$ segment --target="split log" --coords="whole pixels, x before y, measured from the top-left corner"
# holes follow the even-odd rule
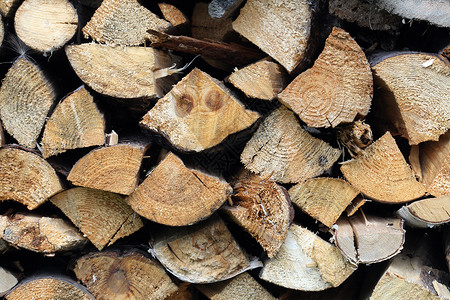
[[[165,78],[155,78],[154,71],[171,67],[173,63],[178,61],[177,57],[149,47],[127,47],[125,48],[89,43],[88,44],[74,45],[66,46],[66,54],[74,70],[79,77],[84,82],[97,92],[113,97],[124,98],[135,98],[146,97],[151,98],[163,95],[163,91],[171,87],[172,81]]]
[[[375,100],[377,104],[375,114],[380,120],[386,120],[385,124],[394,135],[398,133],[409,140],[410,145],[415,145],[425,141],[435,141],[450,128],[450,103],[447,98],[450,93],[450,68],[448,63],[437,55],[420,53],[394,53],[374,58],[372,64],[375,85],[379,87]]]
[[[179,158],[170,152],[159,165],[154,168],[148,176],[138,187],[132,194],[125,199],[130,206],[139,214],[144,217],[155,222],[172,226],[183,226],[192,224],[207,218],[223,204],[231,193],[232,190],[226,181],[205,174],[195,170],[188,169]]]
[[[286,87],[288,78],[287,74],[280,64],[278,64],[267,59],[264,59],[238,70],[233,72],[226,80],[242,91],[248,97],[266,100],[272,100]]]
[[[450,222],[450,195],[446,195],[436,198],[430,198],[414,202],[408,205],[404,206],[397,211],[397,214],[406,221],[407,224],[412,227],[427,228],[432,227],[436,225],[440,225],[445,223]]]
[[[16,276],[6,269],[0,266],[0,297],[2,297],[6,294],[18,283],[18,279],[17,276]]]
[[[348,217],[352,216],[353,215],[358,211],[360,207],[365,204],[367,200],[365,199],[360,195],[358,195],[346,209],[346,213]]]
[[[50,201],[62,211],[99,250],[114,243],[117,239],[131,234],[140,229],[143,225],[141,220],[125,202],[122,196],[108,192],[80,187],[67,190],[52,197]]]
[[[115,45],[134,46],[144,44],[150,37],[146,30],[151,29],[161,31],[165,31],[170,27],[170,23],[160,18],[142,5],[136,0],[104,0],[100,6],[95,12],[91,19],[82,30],[86,38],[89,36],[98,43]]]
[[[353,158],[364,153],[363,149],[364,149],[372,143],[373,137],[371,128],[369,124],[364,123],[365,122],[360,120],[347,124],[343,124],[337,128],[337,136],[339,143],[345,147]]]
[[[340,151],[333,148],[323,141],[313,137],[302,128],[292,112],[285,107],[281,107],[270,114],[261,124],[253,136],[248,142],[241,155],[241,161],[247,169],[263,177],[271,179],[278,182],[287,183],[297,183],[319,175],[329,168],[336,162],[340,155]]]
[[[209,5],[208,8],[209,15],[213,18],[228,18],[243,2],[243,0],[212,0]]]
[[[95,300],[91,293],[83,286],[70,279],[63,276],[55,276],[47,276],[31,277],[20,282],[10,293],[6,295],[6,300],[40,299],[70,299],[91,300]]]
[[[59,179],[54,170],[49,163],[44,160],[39,156],[33,153],[19,149],[13,148],[2,148],[0,151],[0,200],[14,200],[21,203],[31,210],[36,208],[44,202],[50,197],[63,190]]]
[[[74,271],[77,277],[98,300],[105,299],[164,299],[171,294],[177,291],[178,287],[174,284],[163,268],[159,263],[148,258],[139,252],[135,251],[128,251],[122,254],[117,251],[105,251],[103,252],[93,252],[78,258],[74,266]]]
[[[14,27],[18,37],[29,47],[38,51],[52,54],[52,52],[61,48],[74,36],[78,27],[78,18],[76,10],[70,2],[66,0],[56,0],[52,1],[46,0],[25,0],[17,10],[14,20]]]
[[[188,32],[188,31],[190,27],[190,22],[182,11],[179,10],[176,6],[166,3],[158,3],[158,7],[160,8],[161,12],[164,17],[172,26],[173,27],[169,30],[181,34]]]
[[[13,17],[16,11],[16,10],[23,1],[24,0],[2,0],[4,1],[0,1],[0,12],[5,18],[9,18]]]
[[[82,86],[70,94],[58,104],[45,126],[41,143],[43,157],[45,158],[65,152],[72,149],[101,145],[105,142],[105,122],[102,115],[93,100],[93,98],[86,89]]]
[[[337,248],[306,229],[293,223],[289,231],[285,242],[276,256],[266,261],[264,266],[260,274],[260,278],[269,282],[292,289],[307,291],[319,291],[338,286],[353,273],[354,269],[350,263],[346,262],[344,258]]]
[[[291,109],[310,127],[335,127],[341,123],[352,122],[355,118],[359,118],[367,115],[371,104],[373,92],[373,81],[370,66],[363,51],[351,36],[345,30],[335,27],[327,39],[324,49],[312,67],[296,77],[279,96],[280,101]]]
[[[37,139],[41,131],[48,113],[55,100],[55,93],[53,88],[39,68],[26,58],[22,57],[17,60],[9,70],[2,82],[0,89],[0,117],[7,132],[11,135],[22,145],[29,148],[35,148]]]
[[[376,216],[366,215],[360,212],[348,218],[340,218],[334,227],[334,239],[337,246],[348,260],[355,264],[362,263],[368,264],[380,262],[391,258],[398,254],[402,249],[405,239],[405,232],[403,228],[403,220],[396,218],[384,218]]]
[[[196,288],[200,290],[207,297],[212,300],[229,300],[227,299],[242,300],[254,299],[265,300],[275,300],[276,298],[271,295],[267,290],[250,275],[246,272],[245,272],[231,279],[224,281],[210,284],[196,285]]]
[[[199,2],[195,4],[191,20],[192,22],[191,30],[193,38],[200,39],[206,39],[218,41],[222,41],[226,40],[227,36],[231,35],[234,31],[232,27],[232,18],[227,18],[215,19],[210,16],[208,12],[208,3]]]
[[[188,227],[176,228],[168,228],[161,236],[156,238],[153,247],[152,252],[168,271],[183,281],[194,283],[211,283],[225,280],[233,277],[248,270],[262,266],[261,262],[255,258],[251,259],[248,256],[240,247],[234,239],[223,221],[217,217],[213,217],[203,223]]]
[[[148,147],[141,143],[122,143],[113,146],[105,147],[93,150],[80,159],[72,168],[67,178],[70,181],[75,185],[85,187],[112,192],[126,195],[130,195],[137,187],[139,179],[139,172],[144,155]]]
[[[328,227],[330,227],[334,224],[345,209],[359,193],[357,189],[353,187],[345,181],[340,179],[320,177],[322,178],[314,178],[298,184],[289,189],[289,194],[292,201],[296,205],[309,215],[322,223]]]
[[[410,167],[404,158],[390,132],[387,132],[379,139],[364,150],[364,155],[343,163],[340,169],[347,180],[365,195],[375,200],[386,203],[401,203],[416,199],[424,195],[425,191],[423,184],[417,182]]]
[[[232,199],[233,205],[222,208],[232,219],[235,222],[244,228],[251,234],[267,253],[269,258],[275,256],[285,240],[288,230],[294,216],[294,211],[290,200],[289,195],[285,189],[269,179],[260,177],[247,171],[242,174],[232,183],[233,191]]]
[[[78,249],[85,245],[87,241],[72,224],[60,218],[48,217],[44,217],[22,213],[17,213],[10,216],[0,216],[0,237],[13,246],[22,248],[36,252],[49,254],[59,252]]]
[[[246,110],[244,105],[240,102],[224,87],[222,83],[196,68],[187,75],[144,116],[140,124],[146,128],[161,133],[166,136],[175,147],[187,151],[201,151],[214,146],[218,144],[231,134],[244,130],[254,123],[260,116],[257,112]]]

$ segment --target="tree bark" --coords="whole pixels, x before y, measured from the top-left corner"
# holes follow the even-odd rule
[[[435,198],[429,198],[422,200],[416,201],[408,205],[404,206],[397,211],[397,214],[406,221],[407,224],[412,227],[427,228],[432,227],[436,225],[440,225],[445,223],[450,222],[450,195],[446,195]]]

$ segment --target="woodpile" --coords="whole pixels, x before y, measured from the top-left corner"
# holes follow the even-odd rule
[[[7,299],[364,299],[450,299],[450,3],[446,0],[297,0],[144,1],[140,0],[0,0],[0,297]]]

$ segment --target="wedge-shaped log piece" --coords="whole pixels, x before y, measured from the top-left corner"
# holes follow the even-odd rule
[[[390,132],[387,132],[378,140],[364,150],[365,154],[346,162],[341,166],[341,170],[347,180],[364,194],[369,197],[378,201],[388,203],[403,203],[420,197],[425,194],[425,189],[423,185],[416,180],[410,167],[405,160]]]
[[[272,100],[285,88],[288,79],[287,74],[283,68],[278,64],[266,59],[264,59],[247,66],[232,73],[227,80],[240,90],[244,92],[246,96],[266,100]]]
[[[227,299],[242,300],[254,299],[265,300],[275,300],[276,298],[271,295],[267,290],[250,275],[246,272],[245,272],[231,279],[224,281],[210,284],[196,285],[196,288],[202,292],[207,297],[212,300],[229,300]]]
[[[365,264],[375,263],[389,259],[398,254],[402,248],[405,240],[405,232],[403,229],[403,220],[399,218],[384,218],[376,216],[365,215],[360,212],[347,219],[343,218],[339,220],[334,228],[334,237],[336,245],[347,258],[354,263],[367,263]]]
[[[139,173],[143,157],[147,147],[142,144],[134,143],[125,143],[107,147],[105,147],[93,150],[79,160],[72,168],[67,178],[75,185],[107,191],[127,195],[131,194],[138,185]]]
[[[66,0],[25,0],[17,10],[14,20],[14,27],[18,37],[28,46],[33,49],[46,53],[50,53],[63,47],[76,33],[78,26],[78,18],[76,10],[70,2]]]
[[[236,180],[232,184],[234,192],[232,196],[233,206],[224,206],[224,211],[238,224],[246,229],[258,242],[267,251],[268,257],[274,257],[285,240],[289,226],[294,216],[293,208],[288,194],[286,190],[271,180],[262,178],[247,171]]]
[[[148,112],[142,119],[141,124],[148,129],[162,133],[167,136],[173,145],[181,149],[191,151],[201,151],[216,145],[222,141],[229,135],[245,129],[254,123],[260,116],[257,112],[246,110],[244,106],[226,90],[222,84],[207,74],[196,68],[185,77]]]
[[[410,145],[415,145],[425,141],[436,140],[450,128],[450,102],[448,98],[450,91],[450,66],[444,60],[433,54],[415,53],[394,54],[396,53],[373,60],[374,83],[381,89],[376,98],[377,106],[377,113],[388,121],[389,130],[397,132],[409,140]]]
[[[140,229],[143,225],[141,220],[125,202],[122,196],[113,193],[87,188],[78,187],[67,190],[52,197],[50,201],[62,211],[87,237],[95,246],[99,250],[108,245],[111,245],[116,239],[116,235],[120,234],[121,237],[129,235]],[[129,224],[131,216],[133,222]],[[127,229],[126,233],[123,229]]]
[[[58,105],[45,125],[42,141],[41,141],[43,157],[45,158],[62,153],[68,150],[98,145],[102,145],[105,140],[105,122],[102,115],[93,101],[93,97],[89,93],[84,87],[81,87],[68,96]]]
[[[171,26],[167,21],[163,20],[140,4],[137,0],[104,0],[99,8],[95,12],[93,16],[83,29],[85,36],[89,36],[99,43],[118,45],[134,46],[142,44],[149,39],[148,29],[160,31],[165,31]]]
[[[43,159],[39,156],[30,152],[14,148],[4,148],[0,150],[0,200],[14,200],[26,205],[28,209],[32,210],[39,206],[49,198],[63,189],[54,169]]]
[[[184,33],[188,31],[190,24],[189,20],[187,18],[183,12],[181,11],[175,6],[171,4],[165,3],[158,3],[158,6],[161,11],[162,14],[167,21],[174,27],[170,29],[170,31],[174,31],[178,33]]]
[[[307,48],[311,41],[312,6],[305,0],[297,1],[279,0],[249,0],[240,11],[239,17],[233,23],[233,29],[242,35],[256,45],[286,68],[288,72],[292,72],[299,64],[303,62]]]
[[[222,205],[230,194],[232,190],[227,182],[218,178],[204,174],[198,171],[188,169],[179,158],[170,152],[164,159],[148,176],[126,200],[135,211],[142,216],[155,222],[167,225],[176,226],[190,225],[208,217]]]
[[[20,144],[29,148],[35,148],[37,139],[41,131],[50,108],[55,100],[55,93],[53,88],[39,68],[35,64],[24,58],[19,58],[11,67],[2,82],[0,89],[0,117],[7,132],[15,138]]]
[[[276,256],[266,261],[264,266],[260,274],[260,278],[269,282],[288,288],[306,291],[319,291],[338,286],[353,273],[354,267],[349,263],[345,261],[344,257],[336,247],[323,240],[315,234],[300,226],[293,224],[290,228],[285,242]]]
[[[298,75],[279,96],[280,101],[294,111],[310,127],[333,127],[345,122],[352,122],[356,116],[365,116],[369,111],[373,93],[373,81],[370,66],[361,48],[347,32],[335,27],[326,41],[324,49],[312,68]]]
[[[285,107],[281,107],[270,114],[261,124],[253,136],[248,142],[241,155],[241,161],[247,169],[263,177],[266,177],[278,182],[287,183],[297,183],[319,175],[332,166],[336,162],[340,155],[340,151],[333,148],[325,142],[313,137],[302,128],[292,112]]]
[[[221,281],[231,278],[250,269],[257,268],[262,266],[261,262],[257,260],[250,260],[247,254],[242,250],[233,237],[222,220],[216,216],[207,221],[188,227],[168,229],[162,236],[156,238],[154,243],[152,252],[168,271],[183,281],[194,283],[209,283]]]
[[[154,79],[153,72],[158,69],[168,68],[173,65],[173,59],[165,52],[148,47],[128,47],[124,48],[90,43],[85,44],[66,46],[66,54],[76,74],[88,85],[97,92],[113,97],[124,98],[157,97],[161,95],[167,81],[163,78],[159,79]]]
[[[76,276],[94,295],[98,300],[105,299],[164,299],[171,294],[177,291],[178,287],[174,284],[164,269],[159,263],[148,258],[139,252],[131,250],[121,254],[117,251],[94,252],[83,256],[77,260],[74,266],[74,271]]]
[[[289,190],[289,192],[292,202],[300,207],[305,212],[312,217],[329,227],[333,225],[346,208],[359,193],[357,189],[353,187],[345,181],[340,179],[322,177],[310,179],[305,182],[297,184]]]
[[[219,41],[223,41],[228,35],[234,32],[232,26],[232,19],[230,18],[217,19],[211,17],[208,12],[208,3],[197,2],[194,7],[192,17],[192,25],[191,27],[192,37],[198,39],[207,39]]]
[[[39,299],[70,299],[91,300],[95,300],[94,296],[83,286],[68,278],[63,276],[39,276],[27,278],[19,283],[6,297],[7,300]]]
[[[2,297],[6,294],[18,283],[18,279],[16,275],[12,274],[11,272],[4,268],[0,266],[0,297]]]
[[[81,247],[86,244],[88,240],[80,234],[77,228],[68,222],[60,218],[46,217],[21,213],[10,216],[0,216],[0,237],[13,246],[22,248],[41,253],[53,253],[62,251],[73,250]]]
[[[414,202],[408,205],[404,206],[397,211],[397,214],[406,221],[407,224],[413,227],[425,228],[432,227],[436,225],[440,225],[445,223],[450,222],[450,195],[445,195],[437,198],[430,198]]]

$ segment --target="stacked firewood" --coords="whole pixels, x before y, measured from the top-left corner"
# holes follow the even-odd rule
[[[0,0],[0,77],[0,298],[13,299],[437,299],[450,297],[450,230],[445,223],[450,221],[450,5],[446,0],[397,1],[335,0],[214,0],[210,2],[123,0]]]

